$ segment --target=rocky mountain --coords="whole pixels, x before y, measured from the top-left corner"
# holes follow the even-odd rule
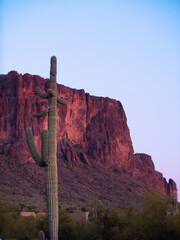
[[[108,98],[98,97],[92,96],[82,90],[73,89],[57,84],[58,95],[67,100],[68,105],[58,105],[57,142],[58,151],[57,155],[59,170],[59,200],[61,204],[66,203],[81,203],[97,199],[101,199],[105,204],[109,205],[132,204],[139,207],[143,200],[143,192],[155,189],[159,190],[165,194],[172,194],[177,198],[177,190],[176,183],[171,179],[167,182],[161,173],[156,171],[150,155],[134,152],[126,117],[122,104],[118,101]],[[26,142],[25,133],[25,129],[29,127],[32,129],[36,145],[39,151],[41,147],[41,135],[42,129],[47,129],[47,116],[39,119],[31,117],[33,113],[40,112],[47,107],[47,100],[40,99],[36,92],[36,87],[40,87],[42,91],[46,92],[48,88],[48,81],[38,76],[33,76],[29,74],[22,75],[14,71],[4,75],[0,75],[0,187],[0,195],[3,200],[11,202],[24,201],[30,198],[34,205],[38,204],[37,199],[43,201],[38,203],[42,206],[44,197],[44,169],[36,166],[31,156]]]

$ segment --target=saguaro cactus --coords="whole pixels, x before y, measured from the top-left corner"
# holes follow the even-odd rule
[[[43,231],[40,231],[38,234],[38,240],[45,240],[45,235]]]
[[[46,171],[46,186],[47,202],[48,216],[49,238],[51,240],[58,240],[58,185],[57,164],[57,160],[56,156],[57,150],[56,136],[57,114],[57,101],[61,104],[66,104],[66,101],[57,96],[56,81],[56,56],[51,57],[50,81],[50,89],[48,89],[47,93],[42,93],[39,87],[36,89],[38,94],[41,98],[47,98],[49,102],[49,107],[42,112],[37,114],[33,114],[34,117],[42,117],[48,114],[48,130],[42,130],[42,136],[41,157],[39,155],[34,143],[32,132],[30,128],[26,129],[26,136],[30,151],[32,156],[37,164],[41,167],[45,167]]]

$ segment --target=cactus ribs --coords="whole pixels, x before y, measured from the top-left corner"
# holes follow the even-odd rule
[[[47,201],[49,234],[49,239],[54,240],[58,240],[58,190],[57,157],[56,158],[57,150],[56,134],[57,128],[57,101],[61,104],[66,104],[66,101],[57,96],[56,81],[56,57],[53,56],[51,59],[50,82],[50,89],[48,89],[47,93],[42,93],[40,89],[41,88],[37,88],[38,95],[42,98],[48,99],[49,103],[49,107],[40,113],[32,115],[35,117],[42,117],[48,114],[48,130],[42,130],[42,137],[41,158],[39,155],[34,143],[32,132],[30,128],[26,128],[26,136],[29,148],[33,158],[40,167],[45,167],[46,171],[46,187]]]

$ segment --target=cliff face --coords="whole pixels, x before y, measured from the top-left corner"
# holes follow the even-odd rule
[[[93,161],[98,161],[103,163],[109,167],[117,165],[127,166],[131,155],[133,155],[133,150],[125,115],[123,108],[120,102],[106,98],[95,97],[85,94],[84,90],[77,90],[58,85],[58,92],[63,98],[68,100],[68,106],[58,106],[57,142],[63,145],[60,150],[64,155],[69,164],[83,164],[83,159],[89,158]],[[32,128],[36,143],[39,149],[41,141],[41,130],[47,128],[47,117],[39,119],[33,118],[32,114],[42,111],[47,105],[47,101],[39,98],[36,93],[37,86],[46,91],[48,87],[47,81],[37,76],[32,76],[28,74],[20,75],[15,72],[11,72],[6,76],[1,77],[1,97],[0,101],[1,115],[0,121],[1,133],[0,139],[2,151],[8,154],[13,158],[25,163],[31,159],[25,140],[25,129],[28,127]],[[23,151],[17,151],[18,145]]]
[[[90,167],[97,164],[101,164],[107,168],[113,169],[121,174],[123,172],[127,173],[151,187],[159,189],[163,192],[173,194],[177,198],[177,190],[175,182],[171,178],[168,184],[161,174],[155,170],[151,157],[145,154],[134,154],[134,152],[125,114],[121,102],[111,99],[91,96],[82,90],[71,89],[62,85],[57,86],[58,95],[67,100],[68,104],[64,106],[60,105],[58,107],[57,139],[58,149],[58,159],[63,159],[63,162],[69,166],[75,166],[77,167],[86,166]],[[48,81],[38,76],[33,76],[29,74],[21,75],[14,71],[4,75],[0,75],[0,127],[1,131],[0,138],[0,153],[9,157],[20,164],[25,164],[28,162],[33,162],[25,138],[25,128],[30,127],[33,131],[36,147],[40,150],[41,144],[41,135],[42,129],[47,129],[47,116],[40,119],[33,118],[31,114],[40,112],[47,107],[47,101],[40,99],[36,93],[36,87],[40,87],[45,93],[48,88]]]

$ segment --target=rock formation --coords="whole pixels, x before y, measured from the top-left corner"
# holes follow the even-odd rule
[[[57,84],[57,92],[62,98],[67,100],[68,104],[58,109],[57,136],[57,155],[58,159],[63,159],[63,164],[72,167],[92,167],[99,164],[120,174],[125,173],[142,182],[148,186],[159,190],[166,194],[173,194],[177,198],[177,189],[174,181],[170,179],[168,183],[163,177],[163,175],[155,170],[154,165],[150,156],[146,154],[134,153],[133,147],[127,123],[126,116],[122,104],[118,101],[108,98],[98,97],[92,96],[82,90],[73,89]],[[26,164],[33,161],[29,152],[25,138],[25,128],[31,128],[33,132],[35,143],[40,152],[41,135],[42,129],[47,129],[47,117],[36,119],[32,117],[32,113],[40,112],[47,107],[47,103],[44,99],[40,100],[36,92],[36,87],[40,87],[44,93],[49,88],[47,79],[27,74],[21,75],[14,71],[4,75],[0,75],[0,127],[1,131],[0,140],[0,154],[7,157],[19,164]]]

